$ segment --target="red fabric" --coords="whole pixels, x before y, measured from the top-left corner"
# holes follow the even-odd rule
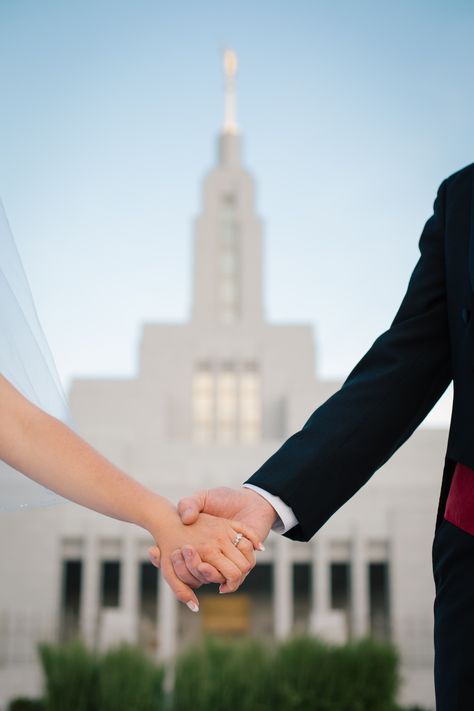
[[[452,480],[445,509],[444,518],[469,534],[474,535],[474,470],[457,462]]]

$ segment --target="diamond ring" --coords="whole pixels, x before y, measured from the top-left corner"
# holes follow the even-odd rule
[[[235,547],[239,547],[238,546],[240,542],[243,537],[243,534],[238,532],[232,542]]]

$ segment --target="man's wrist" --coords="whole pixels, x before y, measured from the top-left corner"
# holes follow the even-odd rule
[[[274,524],[278,519],[278,513],[266,498],[252,488],[244,486],[243,491],[249,502],[249,507],[255,510],[255,517],[258,522],[258,527],[252,524],[253,527],[263,541],[268,535]]]
[[[274,532],[282,534],[298,525],[298,521],[291,507],[287,504],[279,497],[270,493],[264,489],[263,489],[248,482],[243,485],[244,488],[252,491],[261,497],[265,499],[268,504],[272,507],[276,514],[276,517],[271,527]]]

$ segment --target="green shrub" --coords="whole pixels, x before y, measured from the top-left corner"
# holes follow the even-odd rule
[[[368,641],[350,644],[342,647],[330,646],[320,641],[309,638],[298,638],[283,644],[277,649],[271,671],[272,682],[268,685],[273,689],[271,708],[285,709],[285,711],[305,711],[310,708],[314,711],[393,711],[398,683],[397,670],[397,657],[393,648]]]
[[[39,650],[45,678],[45,711],[106,711],[160,711],[164,708],[163,687],[164,670],[149,660],[141,650],[124,645],[99,656],[87,650],[81,642],[75,642],[66,646],[41,645]],[[14,711],[23,711],[21,706]]]
[[[266,681],[268,676],[269,654],[261,644],[250,641],[232,643],[208,639],[202,646],[185,653],[177,660],[174,690],[173,710],[180,711],[227,711],[232,708],[241,711],[266,711],[268,692]]]
[[[75,642],[65,646],[40,645],[39,650],[45,678],[45,704],[47,711],[97,711],[101,711],[96,703],[97,693],[98,661],[96,655],[87,650],[81,642]]]
[[[18,697],[10,702],[8,707],[8,711],[45,711],[46,708],[44,703],[42,700],[32,699],[22,697]]]
[[[394,648],[367,640],[342,646],[332,646],[312,638],[295,638],[271,650],[254,641],[230,642],[208,639],[200,647],[184,653],[177,659],[172,707],[176,711],[227,711],[234,708],[243,711],[394,711],[398,679],[398,661]],[[46,682],[45,706],[18,705],[30,701],[18,699],[10,711],[128,711],[163,711],[165,704],[163,687],[164,669],[152,662],[140,650],[124,645],[99,657],[85,649],[82,644],[76,643],[64,647],[41,646],[40,651]]]
[[[98,675],[98,708],[102,711],[161,711],[164,707],[163,688],[164,670],[149,660],[141,650],[124,645],[107,653],[100,659]]]

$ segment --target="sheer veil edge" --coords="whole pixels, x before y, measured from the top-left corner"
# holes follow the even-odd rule
[[[0,199],[0,373],[16,387],[24,396],[50,414],[70,424],[70,417],[67,404],[53,358],[38,318],[30,288],[8,221],[3,204]],[[62,498],[0,461],[0,511],[10,511],[28,507],[49,505],[62,502]]]

